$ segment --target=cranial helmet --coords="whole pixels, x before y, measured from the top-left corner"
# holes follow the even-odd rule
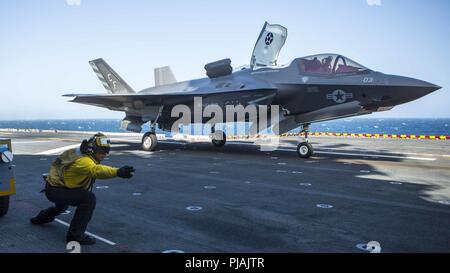
[[[80,148],[81,152],[85,154],[92,154],[97,152],[104,153],[109,153],[110,151],[110,140],[105,135],[101,133],[97,133],[92,137],[88,140],[83,140],[83,141]]]

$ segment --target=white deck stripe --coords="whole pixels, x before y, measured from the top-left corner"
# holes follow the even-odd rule
[[[437,159],[435,158],[416,157],[404,156],[393,156],[387,155],[371,154],[367,154],[340,152],[317,151],[314,151],[314,153],[321,154],[330,154],[339,155],[358,156],[367,157],[384,158],[403,159],[421,160],[424,161],[434,161]],[[291,149],[279,149],[277,150],[286,151],[294,151]]]
[[[424,161],[434,161],[437,159],[435,158],[421,157],[401,156],[388,155],[380,154],[364,154],[360,153],[342,152],[321,151],[315,150],[314,153],[321,154],[329,154],[340,155],[357,156],[368,157],[379,158],[383,158],[404,159],[419,160]],[[283,151],[287,151],[296,152],[295,148],[289,149],[285,146],[276,150]],[[241,143],[229,143],[227,144],[239,145],[243,143]],[[254,145],[256,144],[251,144]]]
[[[315,153],[320,154],[332,154],[337,155],[358,156],[364,157],[381,158],[403,159],[419,160],[422,161],[434,161],[437,159],[435,158],[420,157],[402,156],[385,155],[377,154],[369,154],[353,153],[341,152],[337,152],[319,151],[315,150]],[[290,149],[284,148],[279,148],[275,150],[284,151],[296,152],[295,148]],[[160,141],[163,143],[173,144],[177,144],[182,145],[182,144],[186,144],[188,143],[183,143],[171,141]],[[256,144],[248,143],[237,143],[227,142],[227,144],[238,145],[254,145]]]
[[[95,238],[103,242],[112,246],[116,245],[117,244],[113,242],[104,238],[89,232],[86,232],[84,233]],[[70,225],[70,224],[59,219],[55,219],[55,221],[65,226],[69,227]]]
[[[387,155],[377,154],[366,154],[346,152],[342,152],[320,151],[316,150],[315,153],[320,154],[329,154],[338,155],[357,156],[365,157],[380,158],[403,159],[417,160],[422,161],[434,161],[437,159],[435,158],[422,157],[402,156]],[[76,145],[71,145],[42,152],[34,154],[37,155],[49,155],[61,152],[69,149],[74,148],[79,146],[79,144],[74,144]],[[162,143],[173,144],[183,145],[188,143],[181,142],[169,141],[161,141]],[[293,149],[281,148],[276,149],[280,151],[285,151],[296,152],[294,148]],[[226,144],[239,145],[243,145],[243,143],[235,143],[229,142]],[[249,143],[244,143],[244,145],[256,145]]]
[[[33,141],[14,141],[13,139],[12,143],[15,144],[34,144],[45,143],[54,142],[58,142],[58,140],[54,140],[40,141],[39,140]]]
[[[45,151],[34,154],[36,155],[50,155],[62,152],[72,148],[75,148],[80,146],[80,144],[72,144],[74,145],[70,145],[58,148]]]

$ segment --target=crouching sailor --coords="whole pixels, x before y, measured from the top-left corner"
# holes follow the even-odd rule
[[[82,245],[91,245],[96,243],[94,238],[84,234],[93,214],[96,204],[96,197],[92,190],[95,179],[107,179],[118,177],[130,179],[133,176],[134,168],[130,166],[124,166],[120,168],[116,168],[100,164],[110,152],[110,141],[104,134],[98,133],[88,140],[84,140],[79,148],[71,149],[61,154],[52,164],[46,180],[45,192],[47,199],[56,205],[42,211],[36,216],[31,219],[31,223],[37,225],[45,224],[54,221],[55,217],[66,211],[69,206],[75,206],[76,210],[67,233],[67,242],[76,241]]]

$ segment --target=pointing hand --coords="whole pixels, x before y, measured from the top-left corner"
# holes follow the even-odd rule
[[[130,166],[124,166],[120,168],[119,169],[117,172],[117,176],[122,178],[126,178],[128,179],[132,177],[133,176],[133,172],[135,172],[135,171],[134,167]]]

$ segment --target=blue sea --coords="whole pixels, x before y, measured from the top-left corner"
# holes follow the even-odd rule
[[[450,118],[349,118],[311,124],[310,131],[314,132],[363,133],[398,134],[435,135],[450,135]],[[127,132],[119,128],[121,119],[91,119],[87,120],[18,120],[0,121],[0,128],[36,129],[45,130],[60,130],[83,131],[122,132]],[[201,134],[201,127],[197,126],[185,126],[182,132],[187,133]],[[233,127],[227,126],[226,131],[228,135],[233,135]],[[148,123],[143,128],[144,131],[149,130]],[[169,136],[168,132],[159,131],[158,133],[164,133]],[[239,128],[234,132],[243,132]],[[294,129],[293,132],[299,131]]]

